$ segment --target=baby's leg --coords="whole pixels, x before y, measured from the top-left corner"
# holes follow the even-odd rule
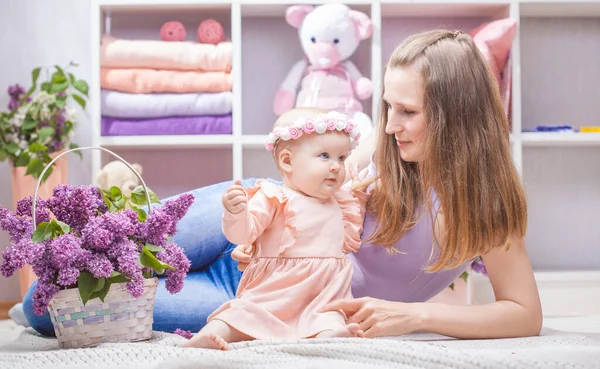
[[[350,323],[346,327],[333,330],[329,330],[323,331],[316,335],[315,338],[324,338],[347,337],[356,337],[359,330],[359,325],[356,323]]]
[[[193,337],[189,341],[184,344],[184,347],[209,348],[209,349],[226,350],[228,349],[228,343],[232,343],[247,340],[251,340],[253,338],[239,331],[220,320],[216,319],[212,320]]]

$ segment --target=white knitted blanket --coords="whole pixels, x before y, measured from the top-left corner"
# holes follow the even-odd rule
[[[600,340],[595,337],[548,330],[544,330],[539,337],[516,339],[486,340],[456,340],[434,335],[415,334],[393,339],[319,339],[295,341],[258,341],[233,344],[227,352],[201,349],[184,349],[179,346],[186,340],[175,335],[156,332],[151,340],[138,343],[104,344],[95,348],[62,350],[58,348],[56,340],[41,337],[29,328],[22,332],[17,340],[0,348],[0,369],[81,369],[160,369],[237,368],[276,369],[321,369],[344,368],[352,369],[399,368],[512,368],[516,369],[555,368],[600,368]]]

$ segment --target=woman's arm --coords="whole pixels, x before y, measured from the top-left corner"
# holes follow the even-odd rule
[[[420,329],[458,338],[496,338],[530,336],[539,335],[542,325],[542,311],[538,292],[532,269],[523,239],[513,240],[510,248],[506,251],[499,247],[494,249],[482,257],[496,297],[496,301],[490,304],[466,306],[458,306],[430,303],[420,304],[423,311],[422,320]]]
[[[435,303],[409,303],[393,302],[370,298],[364,298],[336,301],[324,307],[323,311],[343,310],[348,317],[347,323],[359,323],[362,337],[398,336],[418,330],[424,330],[452,337],[470,339],[521,337],[539,335],[542,324],[542,315],[539,297],[530,262],[524,245],[523,240],[514,240],[509,250],[505,251],[501,248],[495,248],[483,257],[484,262],[496,296],[496,302],[483,305],[458,306]]]

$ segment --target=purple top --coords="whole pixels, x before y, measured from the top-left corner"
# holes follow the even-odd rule
[[[352,290],[354,297],[361,297],[368,296],[391,301],[412,302],[425,302],[442,291],[458,278],[461,273],[470,265],[471,261],[467,261],[462,265],[454,269],[431,273],[425,270],[427,265],[431,265],[437,258],[439,254],[438,244],[434,242],[431,218],[426,212],[420,219],[419,223],[411,229],[398,241],[394,245],[401,253],[389,254],[385,247],[373,245],[367,242],[363,243],[357,253],[348,255],[353,262],[354,270],[352,285]],[[365,218],[362,235],[364,240],[376,230],[376,218],[374,214],[368,212]],[[368,177],[375,176],[375,167],[371,160]]]

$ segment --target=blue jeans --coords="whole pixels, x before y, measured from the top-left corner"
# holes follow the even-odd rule
[[[221,231],[221,217],[223,210],[221,199],[223,192],[234,182],[228,181],[190,191],[195,195],[195,200],[185,217],[178,223],[178,230],[172,240],[182,247],[191,262],[190,272],[186,278],[183,289],[179,293],[172,295],[164,288],[164,278],[160,278],[155,302],[153,330],[171,332],[178,328],[195,332],[201,329],[206,323],[207,317],[223,303],[234,297],[242,274],[237,270],[237,263],[231,259],[230,254],[236,245],[229,243]],[[35,282],[24,297],[23,306],[25,315],[30,325],[42,335],[55,336],[54,330],[48,312],[38,317],[33,311],[32,295],[36,286]],[[256,180],[252,178],[241,181],[243,186],[252,186]]]

